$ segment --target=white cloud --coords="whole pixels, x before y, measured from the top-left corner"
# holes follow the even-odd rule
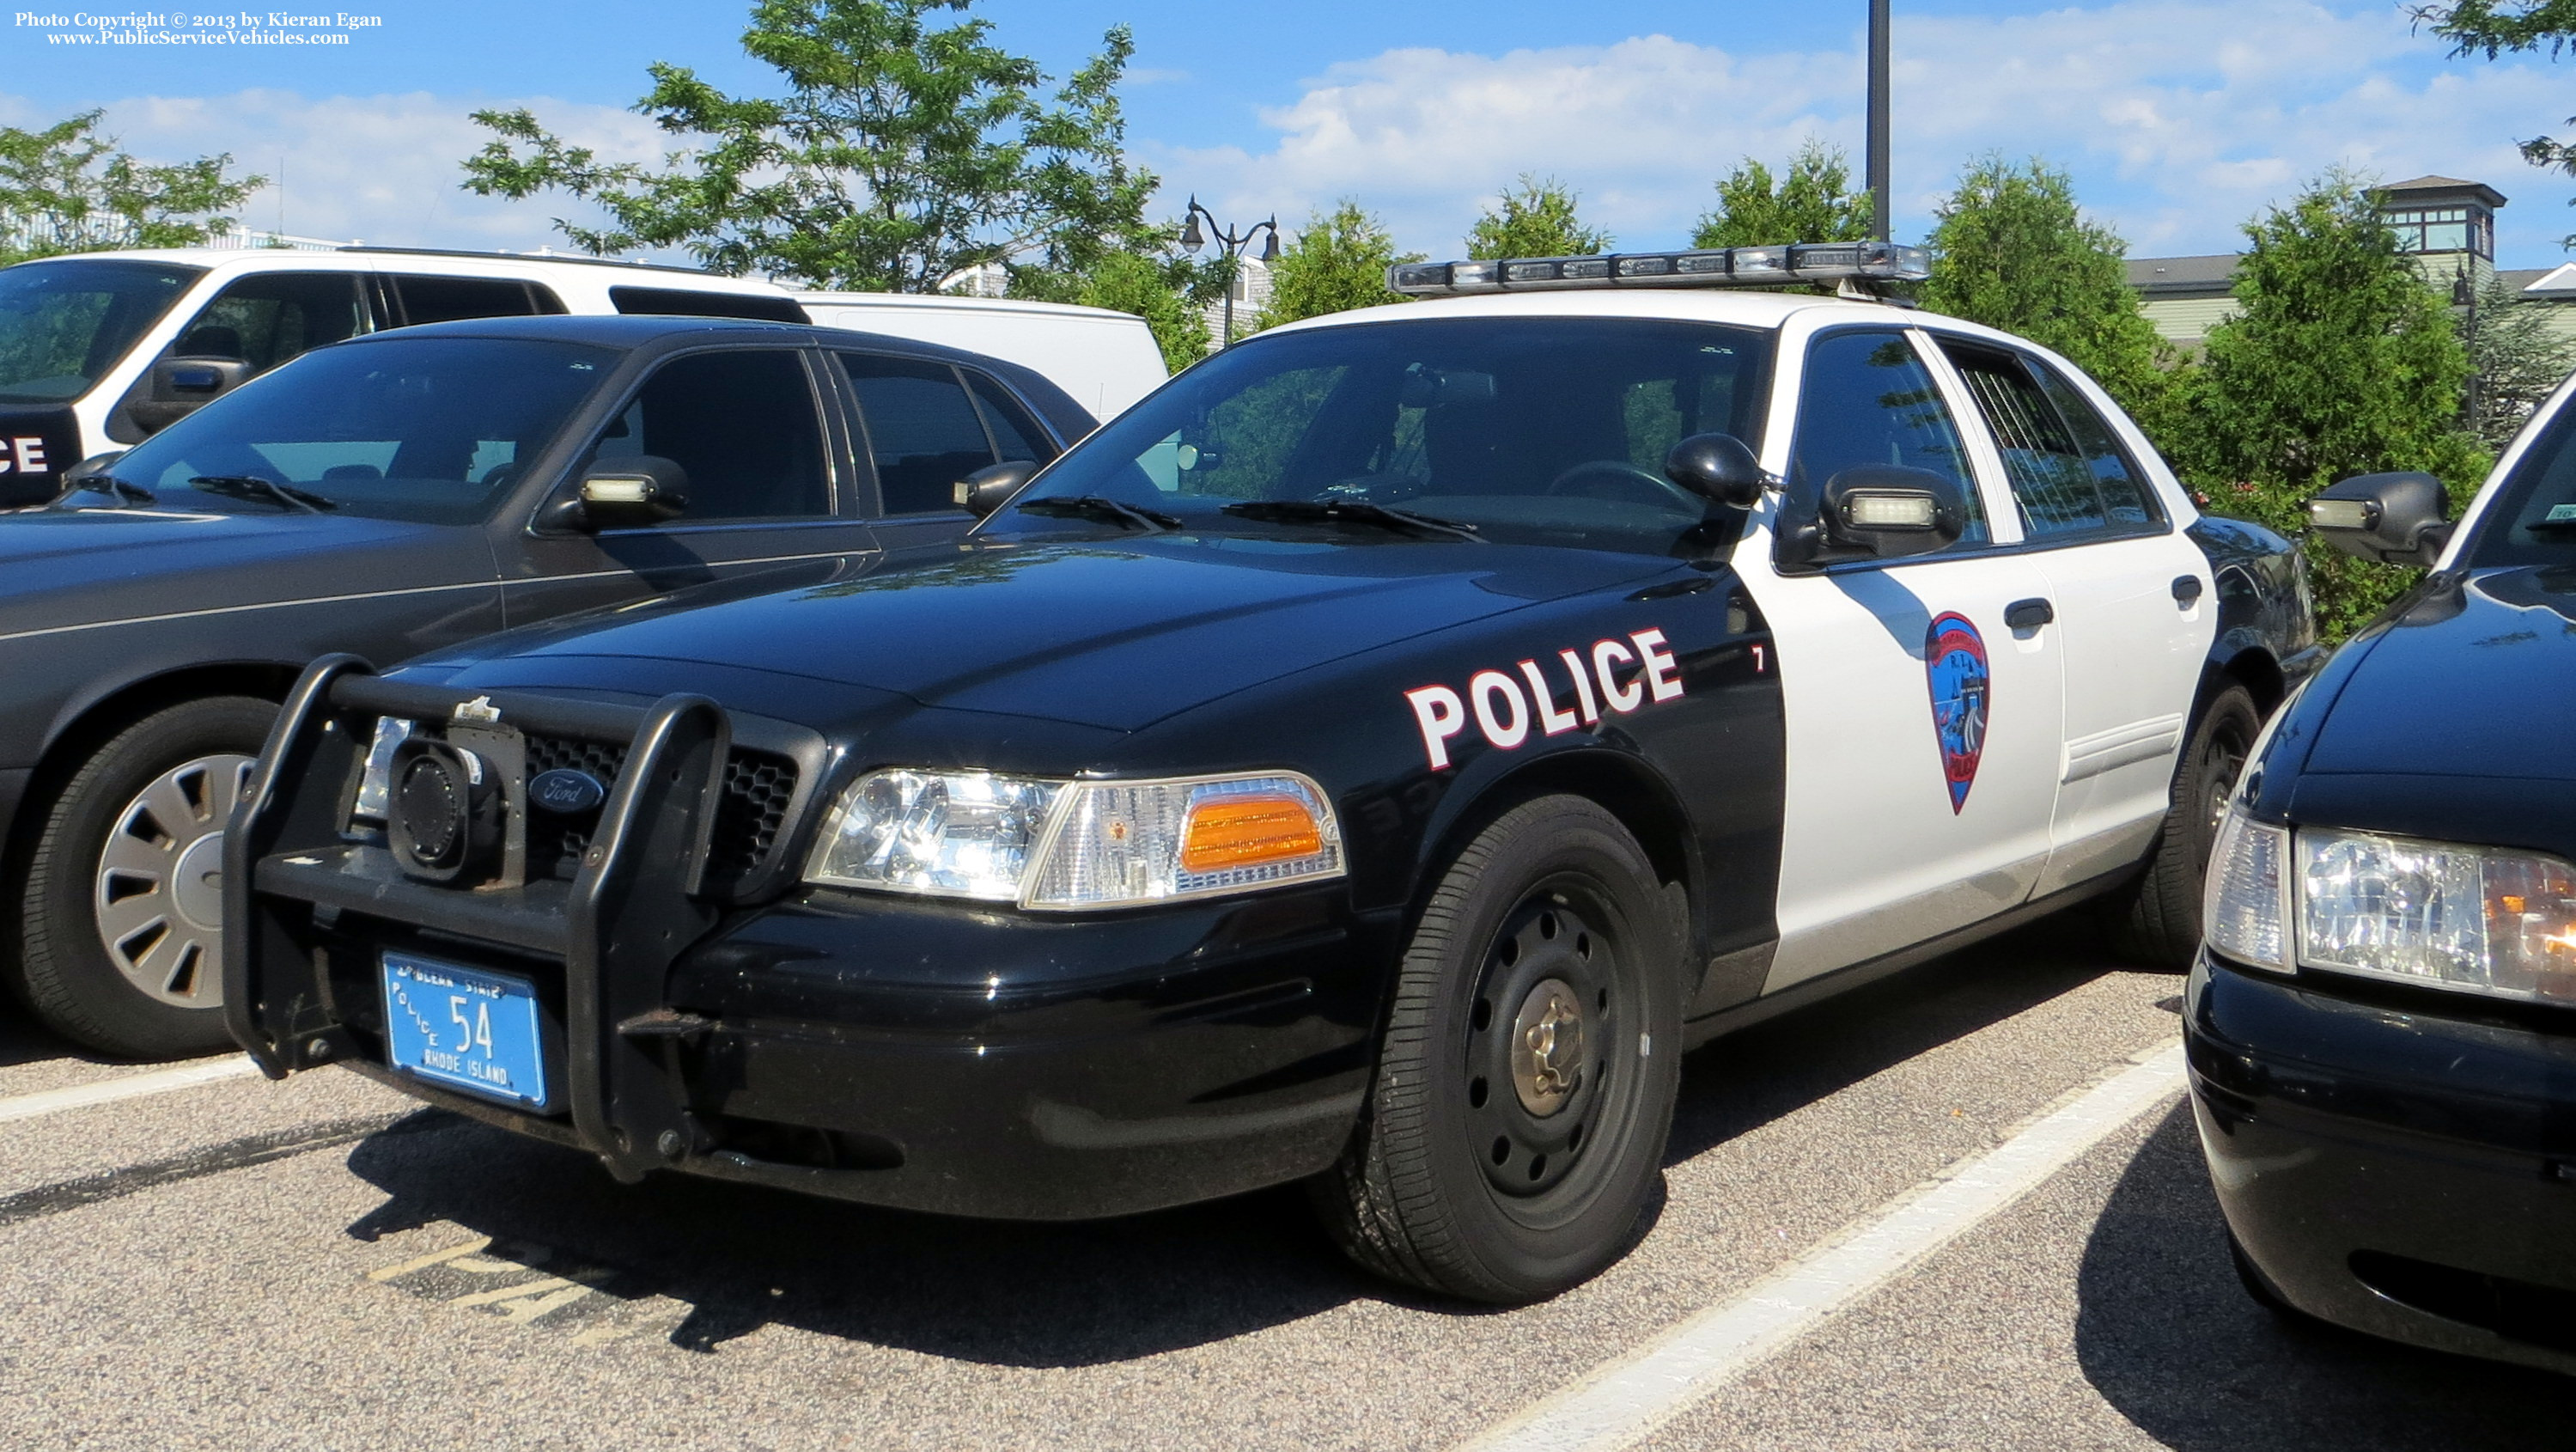
[[[473,109],[527,106],[569,143],[591,147],[608,160],[655,160],[664,152],[666,139],[647,119],[616,108],[542,98],[493,100],[418,93],[312,98],[277,89],[203,97],[139,97],[108,103],[102,129],[139,158],[164,162],[229,151],[237,173],[267,175],[273,182],[243,204],[244,219],[253,228],[278,228],[281,196],[274,180],[283,177],[284,230],[299,235],[382,244],[521,250],[564,243],[550,220],[560,215],[593,221],[595,210],[561,194],[517,202],[476,196],[461,189],[461,162],[491,138],[468,118]],[[29,108],[11,100],[4,111],[24,115]]]
[[[1920,234],[1961,162],[1977,153],[2038,154],[2075,172],[2080,197],[2144,253],[2231,250],[2239,223],[2317,172],[2338,164],[2393,180],[2431,171],[2477,178],[2522,199],[2501,217],[2508,260],[2553,261],[2567,187],[2526,167],[2512,145],[2566,115],[2565,77],[2537,60],[2443,63],[2439,41],[2412,32],[2396,6],[2300,0],[2131,0],[2017,16],[1897,17],[1895,192],[1900,233]],[[1405,49],[1333,67],[1293,103],[1263,114],[1278,139],[1266,152],[1148,145],[1147,158],[1176,190],[1194,189],[1225,215],[1280,213],[1285,221],[1348,194],[1386,215],[1405,245],[1440,254],[1452,250],[1477,210],[1519,171],[1554,174],[1581,190],[1587,215],[1635,246],[1676,244],[1711,200],[1710,183],[1746,154],[1778,161],[1809,133],[1848,149],[1859,166],[1863,77],[1858,50],[1754,53],[1652,36],[1611,45],[1481,54]]]

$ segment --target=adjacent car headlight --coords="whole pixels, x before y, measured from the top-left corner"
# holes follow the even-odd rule
[[[2528,1001],[2576,1002],[2576,866],[2538,854],[2354,832],[2264,825],[2232,810],[2223,822],[2209,867],[2204,910],[2205,937],[2211,949],[2246,965],[2284,972],[2297,964]]]
[[[2520,852],[2339,831],[2303,830],[2298,833],[2299,956],[2306,964],[2523,1000],[2576,1002],[2576,867],[2553,858]]]
[[[869,772],[846,789],[825,822],[805,872],[810,882],[1020,904],[1024,908],[1066,910],[1122,906],[1243,891],[1343,873],[1342,846],[1332,809],[1315,782],[1295,773],[1261,773],[1145,781],[1046,780],[971,773],[891,769]]]

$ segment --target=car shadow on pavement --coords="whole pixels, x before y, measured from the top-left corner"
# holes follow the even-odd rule
[[[1684,1062],[1680,1099],[1664,1163],[1671,1167],[1923,1053],[2012,1017],[2107,973],[2150,972],[2122,966],[2085,915],[2062,912],[1999,937],[1720,1039],[1693,1052]],[[2156,978],[2181,986],[2180,975],[2149,973]]]
[[[2125,1417],[2169,1447],[2185,1452],[2236,1452],[2264,1448],[2407,1449],[2564,1448],[2570,1443],[2566,1407],[2576,1383],[2554,1374],[2415,1349],[2327,1327],[2286,1325],[2252,1301],[2236,1281],[2188,1105],[2174,1105],[2122,1176],[2085,1246],[2078,1278],[2077,1355],[2087,1380]]]
[[[627,1303],[664,1297],[689,1309],[666,1333],[672,1345],[706,1352],[774,1323],[839,1338],[981,1363],[1046,1368],[1113,1362],[1219,1341],[1300,1319],[1382,1290],[1341,1259],[1317,1227],[1295,1187],[1111,1221],[1056,1223],[977,1221],[887,1210],[669,1173],[621,1187],[588,1157],[445,1114],[407,1133],[381,1133],[355,1146],[349,1168],[390,1198],[348,1229],[360,1241],[447,1221],[552,1274],[585,1277]]]

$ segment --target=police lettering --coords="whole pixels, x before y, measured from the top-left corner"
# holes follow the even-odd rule
[[[12,472],[31,474],[49,471],[43,438],[22,436],[0,440],[0,475]]]
[[[1482,669],[1470,676],[1464,694],[1442,684],[1425,685],[1403,693],[1414,713],[1431,770],[1438,771],[1450,766],[1449,743],[1466,729],[1470,720],[1494,748],[1517,750],[1534,735],[1551,736],[1597,724],[1605,714],[1634,712],[1650,701],[1662,702],[1684,694],[1677,663],[1660,628],[1597,641],[1586,651],[1561,649],[1546,669],[1537,657],[1520,660],[1510,670]],[[1575,710],[1560,709],[1555,681],[1561,677],[1572,684]]]

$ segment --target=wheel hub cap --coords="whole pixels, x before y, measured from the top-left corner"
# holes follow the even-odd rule
[[[1560,1110],[1574,1090],[1584,1058],[1585,1038],[1580,1001],[1567,983],[1551,978],[1533,987],[1513,1020],[1512,1061],[1514,1088],[1523,1107],[1534,1116],[1545,1118]]]
[[[93,900],[98,938],[111,963],[136,988],[161,1003],[183,1008],[213,1008],[221,1005],[221,877],[223,830],[254,763],[247,755],[219,754],[188,761],[153,779],[116,817],[95,870]]]

